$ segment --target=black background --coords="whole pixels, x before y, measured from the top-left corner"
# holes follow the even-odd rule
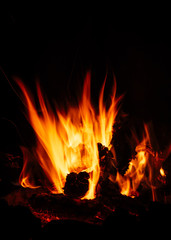
[[[80,95],[80,89],[87,71],[91,69],[92,77],[92,98],[96,105],[100,88],[106,73],[108,73],[107,88],[106,86],[105,97],[109,95],[113,80],[112,74],[115,73],[117,84],[117,95],[125,94],[122,103],[122,109],[130,118],[134,117],[146,122],[151,121],[159,128],[162,127],[165,135],[169,134],[170,122],[171,118],[170,111],[170,95],[171,83],[170,85],[171,74],[170,70],[171,58],[170,16],[167,10],[167,6],[154,6],[149,9],[149,6],[141,7],[134,6],[131,12],[126,6],[118,11],[116,7],[100,10],[97,7],[94,11],[91,6],[73,7],[67,5],[62,7],[58,5],[53,6],[45,4],[38,6],[9,6],[6,8],[1,8],[1,31],[0,56],[1,66],[11,83],[17,92],[19,91],[13,79],[14,76],[19,76],[35,95],[35,80],[39,79],[41,87],[50,100],[55,100],[59,105],[63,104],[65,98],[74,99],[76,95]],[[16,128],[9,121],[13,122],[20,133],[27,135],[23,114],[24,108],[21,102],[12,89],[1,71],[0,86],[0,91],[1,127],[1,139],[8,141],[15,133],[17,137]],[[6,135],[6,128],[10,129]]]

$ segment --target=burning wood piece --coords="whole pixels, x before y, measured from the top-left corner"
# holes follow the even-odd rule
[[[64,194],[69,197],[71,198],[75,198],[76,199],[84,197],[89,187],[89,179],[90,177],[88,173],[84,171],[79,173],[72,172],[67,175],[65,184],[64,189]],[[113,166],[114,158],[112,153],[108,148],[104,146],[100,143],[98,143],[99,160],[100,166],[100,177],[99,181],[98,188],[102,189],[109,181],[108,180],[109,175],[111,170],[113,170],[113,172],[116,172],[116,169],[111,166]]]
[[[108,178],[111,171],[115,176],[117,172],[117,167],[115,166],[115,162],[116,162],[112,153],[108,148],[104,146],[100,143],[98,143],[99,158],[101,173],[106,179],[106,177]]]
[[[104,187],[105,188],[108,186],[105,186],[110,184],[109,177],[112,172],[113,177],[114,175],[115,177],[117,173],[117,169],[115,165],[114,166],[115,161],[112,153],[108,148],[104,146],[100,143],[98,143],[99,158],[100,168],[100,175],[98,187],[102,188],[101,189],[102,192]]]
[[[111,151],[106,147],[104,146],[100,143],[98,143],[98,149],[99,153],[100,165],[103,169],[103,167],[107,167],[107,164],[108,166],[110,160],[113,159],[113,155]]]
[[[77,173],[72,172],[66,176],[66,181],[64,189],[64,194],[72,198],[82,198],[86,193],[88,191],[89,183],[88,178],[89,180],[89,174],[86,172],[81,172],[77,174]]]

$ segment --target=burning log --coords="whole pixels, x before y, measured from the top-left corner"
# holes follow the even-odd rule
[[[98,143],[99,158],[101,170],[105,173],[109,172],[111,168],[111,166],[114,162],[114,158],[112,153],[108,148],[104,146],[100,143]]]
[[[99,160],[100,168],[100,176],[97,188],[97,194],[104,195],[106,195],[105,196],[109,194],[109,196],[111,192],[115,192],[116,196],[119,192],[119,190],[110,180],[110,175],[112,175],[115,179],[117,172],[117,167],[115,166],[115,162],[116,162],[112,153],[108,148],[104,146],[100,143],[98,143]]]
[[[83,198],[88,190],[89,184],[89,177],[90,177],[88,173],[84,171],[79,173],[71,172],[71,173],[67,175],[65,184],[64,189],[64,194],[69,197],[74,198]],[[104,146],[100,143],[97,144],[98,148],[99,156],[100,172],[100,176],[98,185],[97,189],[101,189],[100,192],[104,190],[103,188],[106,188],[108,184],[109,186],[109,181],[108,179],[111,171],[116,174],[116,169],[114,166],[114,158],[112,153],[108,148]]]
[[[81,172],[77,174],[77,173],[72,172],[66,176],[66,181],[64,189],[64,194],[72,198],[82,198],[86,193],[88,191],[89,183],[88,178],[89,180],[89,174],[86,172]]]

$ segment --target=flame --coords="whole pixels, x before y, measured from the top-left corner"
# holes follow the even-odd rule
[[[157,151],[156,153],[152,150],[151,143],[149,127],[147,124],[144,124],[145,133],[143,139],[137,146],[135,149],[136,153],[135,157],[130,161],[129,165],[127,170],[123,176],[118,172],[117,173],[116,177],[116,181],[119,185],[121,194],[132,197],[133,198],[138,194],[137,190],[141,183],[143,183],[147,185],[147,186],[151,188],[152,196],[153,201],[157,200],[156,192],[155,191],[157,187],[156,178],[157,180],[157,176],[159,173],[162,177],[166,176],[164,171],[162,167],[161,166],[162,162],[166,159],[162,158],[159,158],[159,155]]]
[[[129,165],[129,167],[123,177],[118,171],[117,173],[116,180],[121,190],[121,194],[124,195],[134,197],[134,193],[135,193],[143,178],[144,177],[146,165],[147,165],[148,157],[145,151],[139,151],[136,155],[135,159],[132,159]]]
[[[164,170],[161,166],[160,171],[161,176],[165,177],[166,175]]]
[[[46,104],[39,86],[37,83],[37,91],[40,108],[40,114],[36,109],[35,103],[24,84],[19,79],[17,82],[24,96],[28,111],[28,119],[36,134],[37,145],[32,151],[34,157],[27,153],[26,149],[23,148],[24,164],[20,177],[20,182],[24,188],[25,187],[34,188],[39,186],[33,181],[33,171],[31,166],[38,163],[46,176],[47,180],[45,183],[52,193],[63,193],[63,189],[65,184],[67,174],[74,172],[78,173],[82,171],[88,172],[90,176],[89,181],[89,189],[84,197],[87,199],[93,199],[96,195],[96,187],[99,179],[100,171],[98,151],[97,143],[99,142],[109,148],[112,137],[112,130],[118,110],[117,109],[117,105],[119,98],[116,100],[116,83],[114,86],[109,108],[107,109],[103,102],[105,84],[106,78],[104,82],[100,93],[99,102],[99,112],[97,113],[94,109],[91,103],[90,88],[90,74],[88,71],[84,82],[82,98],[77,107],[68,107],[67,113],[60,111],[57,107],[55,114],[47,103]]]

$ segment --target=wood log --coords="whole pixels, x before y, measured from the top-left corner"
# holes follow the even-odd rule
[[[72,172],[66,176],[66,181],[64,189],[64,194],[72,198],[82,198],[86,193],[88,191],[89,183],[88,178],[89,180],[89,174],[86,172],[81,172],[77,174],[77,173]]]

